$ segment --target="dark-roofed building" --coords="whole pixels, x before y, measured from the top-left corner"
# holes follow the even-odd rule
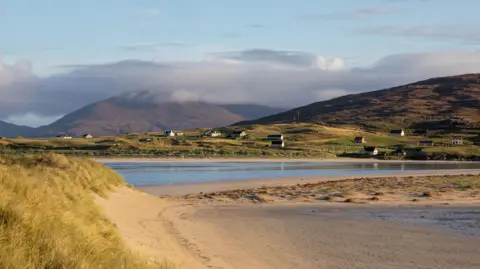
[[[361,144],[366,143],[366,141],[365,137],[355,137],[354,139],[354,143],[357,144]]]
[[[245,137],[247,135],[245,131],[233,131],[230,135],[230,137],[235,138]]]
[[[271,141],[271,147],[279,148],[283,148],[285,145],[283,140],[274,140],[276,141]]]
[[[378,151],[377,147],[371,146],[367,146],[362,149],[361,153],[371,155],[378,155]]]
[[[389,136],[404,136],[405,134],[405,133],[403,129],[400,129],[396,130],[391,130],[389,134]]]
[[[271,141],[274,140],[280,140],[280,141],[284,139],[283,135],[281,134],[272,134],[274,135],[269,135],[267,136],[267,140]]]

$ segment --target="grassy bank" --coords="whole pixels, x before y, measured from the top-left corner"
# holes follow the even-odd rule
[[[15,268],[32,269],[46,268],[50,269],[71,268],[163,268],[162,266],[150,263],[135,254],[128,249],[117,231],[115,225],[106,219],[100,208],[95,204],[93,194],[106,196],[113,187],[125,184],[122,178],[114,172],[93,161],[81,159],[68,158],[62,155],[46,154],[45,155],[13,157],[0,156],[0,268],[5,269]]]

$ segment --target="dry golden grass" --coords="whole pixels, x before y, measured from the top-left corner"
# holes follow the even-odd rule
[[[130,251],[126,246],[116,229],[115,225],[106,219],[100,208],[94,202],[93,195],[106,196],[113,187],[125,184],[122,178],[114,172],[93,161],[82,159],[75,159],[53,154],[46,154],[37,156],[9,157],[0,157],[0,268],[5,269],[15,268],[30,269],[46,268],[50,269],[99,268],[166,268],[148,261]]]

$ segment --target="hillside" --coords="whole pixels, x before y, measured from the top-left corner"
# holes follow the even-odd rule
[[[0,122],[0,136],[6,137],[25,136],[29,136],[33,133],[35,129],[30,127],[25,126],[21,126],[1,121]]]
[[[465,126],[478,126],[480,122],[480,74],[467,74],[456,76],[434,78],[406,85],[383,90],[343,96],[326,101],[318,102],[277,114],[265,117],[257,120],[240,122],[234,125],[285,123],[291,123],[298,112],[301,122],[320,123],[335,125],[350,125],[376,129],[386,129],[402,127],[407,128],[418,128],[441,129],[457,124]]]
[[[280,112],[280,109],[257,105],[220,105],[194,101],[186,102],[162,102],[161,96],[148,92],[124,94],[86,106],[65,116],[52,124],[38,128],[37,132],[40,136],[53,135],[63,132],[70,132],[77,135],[85,133],[91,133],[95,135],[111,135],[128,132],[156,132],[168,129],[180,130],[185,129],[217,127],[228,125],[240,121],[253,119]]]

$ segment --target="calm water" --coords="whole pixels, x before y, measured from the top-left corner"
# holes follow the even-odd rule
[[[122,175],[129,183],[136,186],[155,185],[165,185],[181,183],[188,183],[265,178],[293,177],[298,176],[335,176],[370,175],[390,173],[393,172],[398,173],[422,170],[465,169],[480,169],[480,163],[413,163],[415,162],[382,163],[326,162],[319,163],[305,162],[290,162],[286,163],[280,162],[257,163],[253,162],[133,162],[104,162],[104,164],[112,168]]]

